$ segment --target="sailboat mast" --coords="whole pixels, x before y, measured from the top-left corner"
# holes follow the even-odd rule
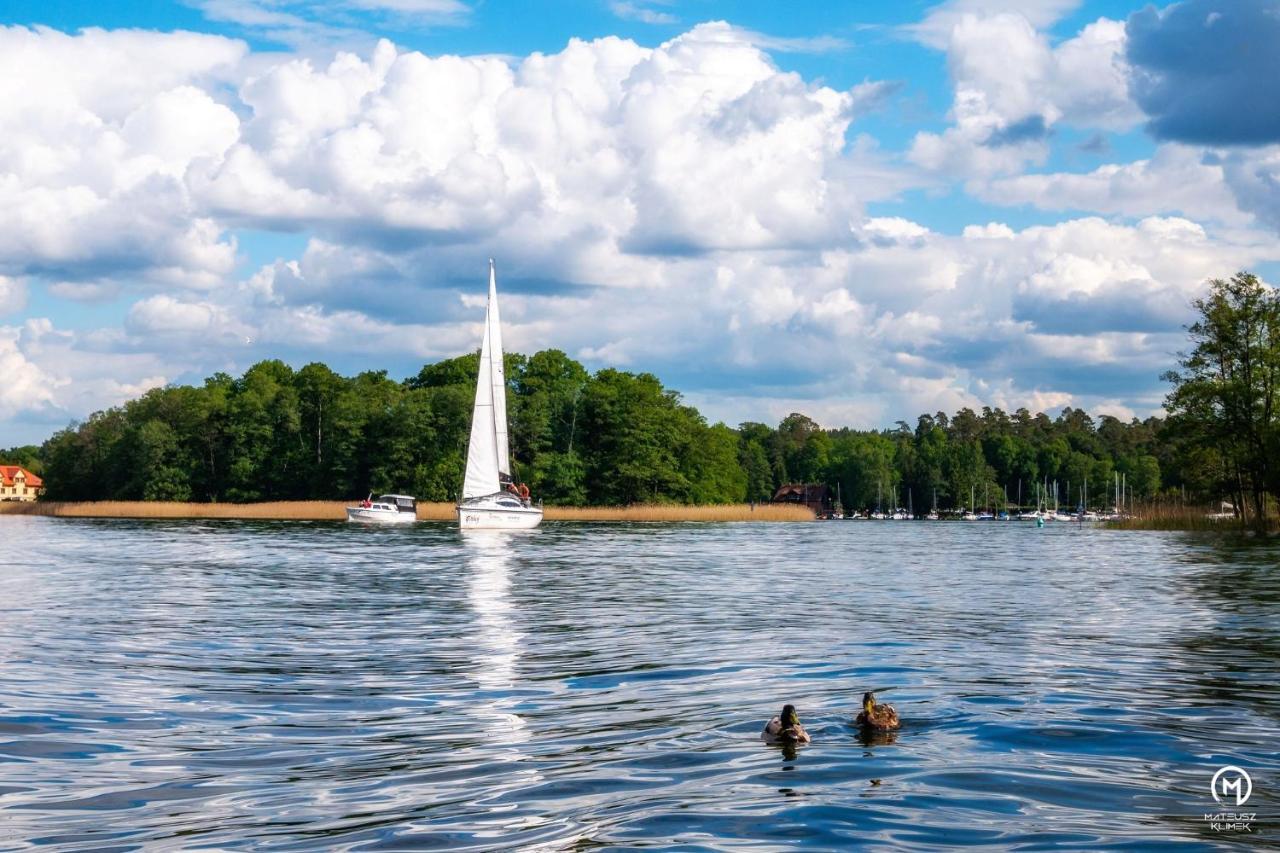
[[[496,288],[496,277],[494,260],[490,259],[489,289],[487,319],[491,351],[489,379],[493,404],[492,412],[497,466],[500,474],[509,478],[511,472],[507,418],[504,353]]]

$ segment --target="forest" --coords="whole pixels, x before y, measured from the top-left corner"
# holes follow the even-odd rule
[[[652,374],[603,369],[593,373],[557,349],[506,357],[514,475],[549,505],[708,504],[769,500],[780,485],[793,482],[824,483],[837,490],[846,511],[911,504],[915,510],[1034,505],[1046,495],[1073,509],[1087,496],[1092,508],[1110,507],[1118,474],[1132,499],[1205,503],[1227,498],[1263,517],[1277,492],[1280,370],[1280,304],[1274,291],[1243,272],[1228,281],[1211,281],[1209,295],[1195,304],[1201,319],[1188,330],[1193,347],[1165,377],[1173,386],[1165,404],[1170,416],[1125,420],[1067,407],[1056,416],[995,408],[928,414],[884,430],[825,429],[804,414],[792,413],[775,426],[760,423],[712,424]],[[403,382],[373,370],[347,378],[316,362],[295,370],[279,360],[260,361],[238,378],[219,372],[199,386],[164,386],[61,430],[40,446],[0,450],[0,461],[22,464],[44,477],[47,500],[250,501],[359,498],[370,492],[403,491],[431,501],[455,500],[462,480],[478,353],[427,365]]]
[[[779,485],[791,482],[828,483],[849,509],[889,505],[891,494],[924,510],[936,498],[939,507],[967,506],[972,494],[978,503],[1033,502],[1035,484],[1057,481],[1062,501],[1074,505],[1086,480],[1096,486],[1096,505],[1109,501],[1114,472],[1121,472],[1137,498],[1186,487],[1197,495],[1215,490],[1214,467],[1168,440],[1161,419],[1126,422],[1066,408],[1058,417],[993,409],[927,415],[885,431],[827,430],[803,414],[791,414],[778,424],[713,425],[650,374],[604,369],[593,374],[558,350],[507,356],[514,473],[548,504],[721,503],[768,500]],[[454,500],[462,478],[478,355],[472,354],[426,366],[402,383],[377,370],[346,378],[317,362],[295,370],[280,361],[261,361],[237,378],[218,373],[199,386],[165,386],[55,433],[42,447],[15,448],[2,455],[42,474],[50,500],[254,501],[351,498],[382,491],[407,491],[427,500]]]

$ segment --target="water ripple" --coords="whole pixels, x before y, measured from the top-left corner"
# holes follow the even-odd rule
[[[531,849],[668,846],[689,850],[880,847],[1215,849],[1231,841],[1205,824],[1212,772],[1227,763],[1253,774],[1254,839],[1276,843],[1280,804],[1280,544],[1009,524],[553,525],[523,534],[462,535],[443,524],[377,531],[329,524],[254,522],[111,522],[2,517],[10,541],[39,542],[44,560],[0,575],[0,841],[9,849],[122,850],[161,847],[280,850]],[[851,726],[864,689],[883,687],[905,720],[900,732],[868,736]],[[761,744],[757,731],[785,700],[796,704],[815,741],[798,749]]]

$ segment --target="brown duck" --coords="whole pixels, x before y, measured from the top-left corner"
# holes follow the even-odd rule
[[[863,698],[863,709],[856,718],[855,724],[863,730],[882,732],[896,730],[900,725],[898,714],[892,706],[877,703],[874,692],[865,692]]]
[[[771,719],[766,725],[760,736],[769,743],[781,743],[802,744],[810,742],[810,737],[801,724],[796,713],[794,706],[790,704],[786,704],[779,715]]]

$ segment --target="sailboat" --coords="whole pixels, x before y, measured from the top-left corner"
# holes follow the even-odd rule
[[[494,263],[490,258],[489,293],[476,388],[462,497],[457,508],[460,529],[525,529],[537,527],[543,516],[542,506],[530,503],[527,488],[515,484],[511,475],[506,402],[505,373]]]

